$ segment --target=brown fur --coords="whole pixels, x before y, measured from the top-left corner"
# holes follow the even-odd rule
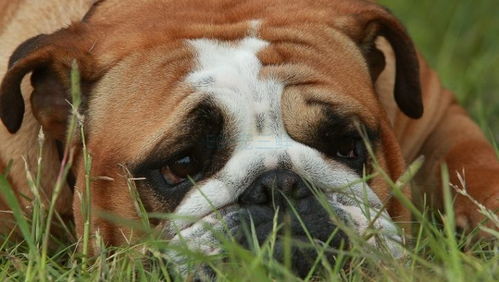
[[[177,126],[196,102],[191,89],[181,81],[194,65],[192,50],[182,43],[185,39],[206,37],[222,40],[238,40],[250,34],[250,20],[261,19],[262,23],[257,35],[272,44],[258,54],[264,66],[261,75],[274,75],[288,84],[283,98],[283,117],[287,130],[292,137],[305,143],[309,137],[305,128],[313,128],[319,122],[317,110],[303,101],[310,99],[333,105],[344,113],[354,114],[365,123],[379,128],[381,133],[378,158],[392,179],[396,180],[404,171],[405,165],[424,153],[427,161],[416,180],[415,199],[424,190],[439,202],[439,164],[446,160],[451,170],[451,180],[456,183],[456,172],[465,169],[469,193],[492,209],[498,209],[499,166],[491,146],[478,128],[455,103],[451,93],[441,88],[436,76],[420,57],[420,83],[425,111],[422,119],[412,120],[401,112],[394,98],[410,115],[418,116],[418,99],[398,95],[408,94],[397,82],[401,74],[417,73],[417,59],[411,50],[407,36],[398,22],[382,9],[363,1],[304,0],[246,1],[238,5],[230,5],[230,0],[152,1],[104,0],[80,23],[93,1],[76,0],[70,1],[52,0],[42,4],[23,4],[1,27],[0,54],[12,54],[15,48],[25,40],[40,33],[50,34],[72,21],[76,22],[68,29],[46,38],[50,41],[44,53],[35,51],[7,72],[7,56],[0,57],[0,77],[15,75],[13,68],[20,73],[32,67],[49,66],[58,76],[55,82],[67,88],[68,82],[65,74],[72,59],[78,59],[84,81],[88,83],[85,126],[88,139],[88,147],[93,157],[92,176],[105,176],[114,180],[97,180],[92,182],[92,228],[100,232],[108,244],[119,244],[125,242],[120,228],[99,217],[98,211],[103,210],[131,219],[137,218],[137,214],[126,185],[126,176],[121,165],[137,164],[160,140],[170,139],[182,129]],[[30,195],[25,179],[24,166],[21,157],[25,155],[30,170],[34,170],[37,153],[35,140],[42,123],[48,133],[44,151],[45,169],[42,186],[49,197],[59,168],[59,158],[53,142],[61,136],[50,132],[50,122],[44,123],[42,117],[53,117],[49,114],[36,115],[38,104],[30,101],[31,87],[25,78],[22,88],[25,107],[24,120],[19,131],[12,135],[4,128],[0,128],[0,161],[14,160],[11,183],[18,193]],[[391,215],[402,222],[408,220],[408,212],[390,195],[389,186],[378,176],[370,184],[387,206]],[[65,187],[57,206],[59,213],[71,215],[71,201],[78,234],[82,233],[81,199]],[[386,66],[373,86],[373,72],[366,61],[367,44],[374,44],[375,35],[384,35],[376,42],[386,58]],[[455,206],[460,224],[470,226],[476,225],[481,217],[469,201],[459,196]],[[73,170],[77,179],[75,190],[82,194],[84,187],[84,172],[80,153]],[[361,24],[371,23],[369,16],[378,19],[366,35]],[[418,78],[409,76],[406,80],[413,85]],[[23,206],[29,206],[29,201],[21,200]],[[48,21],[47,12],[56,20]],[[3,91],[8,91],[12,86],[6,85]],[[397,60],[402,60],[397,71]]]
[[[19,5],[20,5],[25,1],[21,0],[11,0],[7,1],[2,1],[0,4],[0,34],[2,33],[6,25],[14,16],[18,9]]]

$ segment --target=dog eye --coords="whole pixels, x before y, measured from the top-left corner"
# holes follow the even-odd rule
[[[192,155],[185,155],[175,160],[168,165],[165,166],[160,169],[160,172],[164,180],[170,185],[176,185],[185,181],[189,177],[193,178],[198,174],[199,174],[202,168],[200,161]]]
[[[338,144],[336,152],[336,156],[343,159],[355,159],[359,157],[360,152],[362,144],[360,140],[347,140],[349,141]]]

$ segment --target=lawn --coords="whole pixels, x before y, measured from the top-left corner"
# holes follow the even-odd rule
[[[53,241],[50,247],[45,233],[47,216],[57,218],[50,211],[35,204],[33,217],[24,218],[18,210],[14,209],[19,225],[23,231],[25,240],[15,243],[0,234],[0,281],[133,281],[182,280],[172,263],[164,260],[163,251],[168,248],[185,258],[191,274],[188,278],[194,279],[200,265],[208,266],[221,281],[301,281],[292,272],[286,259],[281,263],[272,258],[277,231],[285,227],[276,223],[272,236],[261,246],[256,246],[251,250],[244,249],[229,238],[221,238],[224,254],[209,256],[194,252],[180,245],[172,248],[149,228],[146,213],[141,213],[144,220],[136,224],[150,235],[135,243],[117,248],[102,246],[94,258],[85,256],[88,245],[88,237],[73,243]],[[455,92],[457,97],[484,130],[491,141],[499,143],[499,23],[498,4],[496,0],[422,0],[416,1],[382,0],[406,25],[417,46],[431,65],[441,76],[444,85]],[[396,259],[381,249],[375,249],[366,242],[366,237],[379,236],[377,229],[363,236],[351,234],[351,249],[335,252],[336,264],[324,259],[331,251],[311,241],[306,247],[315,250],[319,255],[314,263],[323,270],[309,275],[303,280],[391,281],[499,281],[499,248],[495,242],[477,240],[472,236],[455,236],[452,210],[448,208],[449,216],[413,210],[416,223],[413,228],[413,236],[406,239],[404,259]],[[0,192],[6,194],[10,192],[4,176],[0,176]],[[391,183],[395,196],[405,182]],[[483,228],[494,237],[499,241],[499,232]],[[446,206],[450,208],[452,199],[449,195],[446,199]],[[497,218],[493,214],[488,216],[498,226]],[[71,238],[73,227],[69,226],[67,238]],[[404,178],[407,182],[413,174],[409,173]],[[417,168],[421,163],[414,163],[412,168]],[[173,215],[155,215],[169,218]],[[317,191],[319,200],[324,196]],[[451,190],[445,181],[446,191]],[[136,209],[142,210],[139,201]],[[249,229],[248,236],[255,235]],[[10,206],[15,206],[14,201],[10,201]],[[73,128],[78,130],[76,121]],[[109,215],[110,220],[118,220]]]

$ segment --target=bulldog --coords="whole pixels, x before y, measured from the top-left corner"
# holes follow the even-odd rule
[[[361,235],[369,228],[377,228],[379,240],[367,239],[375,247],[387,246],[393,256],[401,256],[403,236],[399,227],[411,222],[410,214],[392,189],[409,164],[421,156],[426,157],[410,188],[400,189],[406,198],[418,202],[425,194],[435,209],[442,208],[441,166],[447,163],[451,184],[466,188],[469,196],[495,213],[499,205],[499,163],[493,149],[479,128],[458,104],[452,94],[441,86],[436,75],[419,55],[401,23],[388,11],[372,1],[354,0],[247,0],[165,0],[133,1],[115,0],[29,1],[15,0],[3,2],[0,14],[0,117],[4,125],[0,129],[0,169],[4,170],[9,161],[13,161],[7,178],[28,215],[33,195],[26,178],[26,170],[33,172],[37,169],[39,132],[43,133],[41,190],[47,201],[51,198],[61,163],[64,145],[73,148],[74,160],[70,175],[57,200],[56,209],[63,217],[75,222],[77,235],[82,236],[84,219],[81,201],[88,178],[91,195],[91,230],[100,234],[107,245],[122,245],[133,230],[103,217],[99,211],[133,220],[139,217],[129,189],[131,178],[146,210],[152,213],[169,213],[179,216],[169,220],[151,220],[151,224],[170,242],[181,241],[210,254],[218,252],[216,231],[236,234],[248,220],[253,222],[258,241],[264,241],[272,230],[273,221],[289,223],[291,235],[298,240],[306,240],[304,228],[316,242],[328,242],[332,248],[347,247],[351,235],[338,226],[345,225]],[[70,69],[73,61],[77,62],[81,78],[82,104],[80,108],[87,150],[92,158],[90,176],[85,171],[82,138],[65,145],[70,112]],[[458,226],[469,230],[485,219],[468,197],[455,193],[454,206]],[[310,267],[297,251],[291,260],[301,274]],[[8,233],[14,225],[9,213],[0,213],[1,230]],[[0,206],[3,211],[10,209],[2,199]]]

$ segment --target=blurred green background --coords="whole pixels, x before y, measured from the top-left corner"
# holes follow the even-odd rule
[[[406,26],[418,49],[424,56],[432,68],[436,69],[444,86],[454,92],[462,105],[467,108],[473,118],[484,130],[488,138],[494,142],[499,143],[499,0],[379,0],[378,2],[390,9]]]

